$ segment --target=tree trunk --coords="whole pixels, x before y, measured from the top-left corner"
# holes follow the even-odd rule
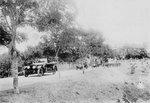
[[[11,61],[11,72],[13,79],[13,83],[14,93],[17,94],[19,93],[18,82],[18,60],[19,62],[18,58],[18,54],[15,48],[15,44],[12,42],[9,48],[9,50]]]
[[[55,58],[58,64],[58,52],[59,54],[60,47],[58,47],[58,50],[56,52]]]
[[[18,80],[18,58],[16,57],[12,59],[12,62],[11,67],[12,71],[13,81],[14,93],[17,94],[19,93]]]
[[[13,37],[12,35],[12,40],[9,46],[9,51],[11,59],[11,71],[13,79],[13,84],[14,92],[15,94],[19,94],[18,79],[18,66],[19,56],[19,52],[17,52],[15,40],[16,40],[16,31],[15,26],[12,31]]]
[[[7,8],[9,12],[9,15],[6,17],[5,18],[8,24],[8,28],[9,26],[10,28],[9,27],[10,31],[11,36],[12,34],[11,39],[12,39],[9,45],[8,46],[10,56],[11,60],[11,71],[13,79],[13,81],[14,93],[17,94],[19,93],[18,82],[18,65],[19,57],[19,53],[16,48],[16,38],[17,32],[16,34],[17,27],[16,27],[18,19],[17,12],[18,12],[16,8],[16,5],[13,4]]]
[[[59,62],[58,58],[58,55],[60,48],[59,46],[58,49],[56,52],[55,58],[58,65],[58,60]],[[59,80],[60,78],[60,72],[58,68],[59,76]]]

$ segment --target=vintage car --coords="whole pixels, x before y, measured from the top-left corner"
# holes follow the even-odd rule
[[[33,74],[37,74],[41,76],[42,75],[43,76],[45,72],[50,72],[54,74],[56,73],[57,69],[57,62],[48,62],[50,63],[46,62],[40,62],[42,61],[38,62],[40,61],[33,63],[29,65],[24,66],[24,71],[25,77],[28,77],[28,75]]]

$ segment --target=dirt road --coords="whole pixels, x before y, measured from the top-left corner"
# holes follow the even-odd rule
[[[54,74],[49,73],[45,73],[45,76],[40,76],[42,77],[37,76],[37,74],[33,75],[31,75],[28,77],[20,76],[19,79],[19,87],[22,87],[23,86],[32,84],[40,82],[51,82],[49,83],[54,82],[60,82],[58,81],[63,80],[74,76],[76,75],[80,76],[78,75],[82,75],[82,71],[72,70],[69,70],[65,71],[56,72],[56,74],[52,75]],[[14,78],[1,78],[0,81],[0,91],[9,90],[7,89],[12,89],[13,87],[12,83],[13,79]]]
[[[78,78],[78,79],[82,76],[83,79],[84,77],[91,82],[95,83],[99,82],[99,83],[103,82],[104,84],[104,82],[109,83],[114,82],[112,83],[119,82],[123,82],[127,79],[128,79],[125,74],[121,73],[119,69],[120,68],[116,68],[106,69],[99,68],[97,69],[89,69],[85,70],[85,72],[84,76],[82,70],[71,70],[61,71],[57,71],[56,74],[45,73],[45,76],[43,76],[39,77],[37,74],[33,75],[29,75],[29,77],[20,76],[19,79],[19,87],[24,87],[22,86],[30,85],[32,84],[45,82],[46,83],[50,83],[62,81],[67,79],[71,79]],[[12,89],[13,87],[12,83],[13,79],[14,78],[2,78],[4,79],[0,79],[0,91],[9,90],[7,89]],[[120,77],[122,78],[117,78]]]

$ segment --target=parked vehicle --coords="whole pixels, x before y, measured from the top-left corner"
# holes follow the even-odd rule
[[[31,74],[35,74],[42,75],[43,76],[45,72],[53,72],[51,73],[55,74],[57,70],[57,62],[50,62],[48,63],[46,59],[39,59],[37,60],[33,63],[32,63],[29,65],[24,66],[24,71],[25,77],[29,77],[27,76]]]
[[[45,66],[46,72],[53,72],[51,73],[55,74],[57,70],[57,65],[56,64],[58,63],[54,62],[49,62],[51,63],[47,63]]]

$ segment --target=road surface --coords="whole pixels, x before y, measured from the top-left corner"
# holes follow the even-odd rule
[[[33,84],[35,83],[48,82],[52,83],[53,82],[59,82],[59,80],[63,80],[74,76],[76,75],[80,76],[78,75],[83,75],[82,72],[83,71],[77,70],[69,70],[65,71],[59,71],[61,72],[57,71],[54,75],[50,73],[45,73],[45,76],[40,76],[42,77],[37,76],[37,74],[33,75],[29,75],[29,77],[19,76],[19,87],[20,87]],[[9,77],[10,78],[1,78],[0,81],[0,91],[9,90],[9,89],[13,89],[13,84],[12,86],[13,82],[13,78]]]

